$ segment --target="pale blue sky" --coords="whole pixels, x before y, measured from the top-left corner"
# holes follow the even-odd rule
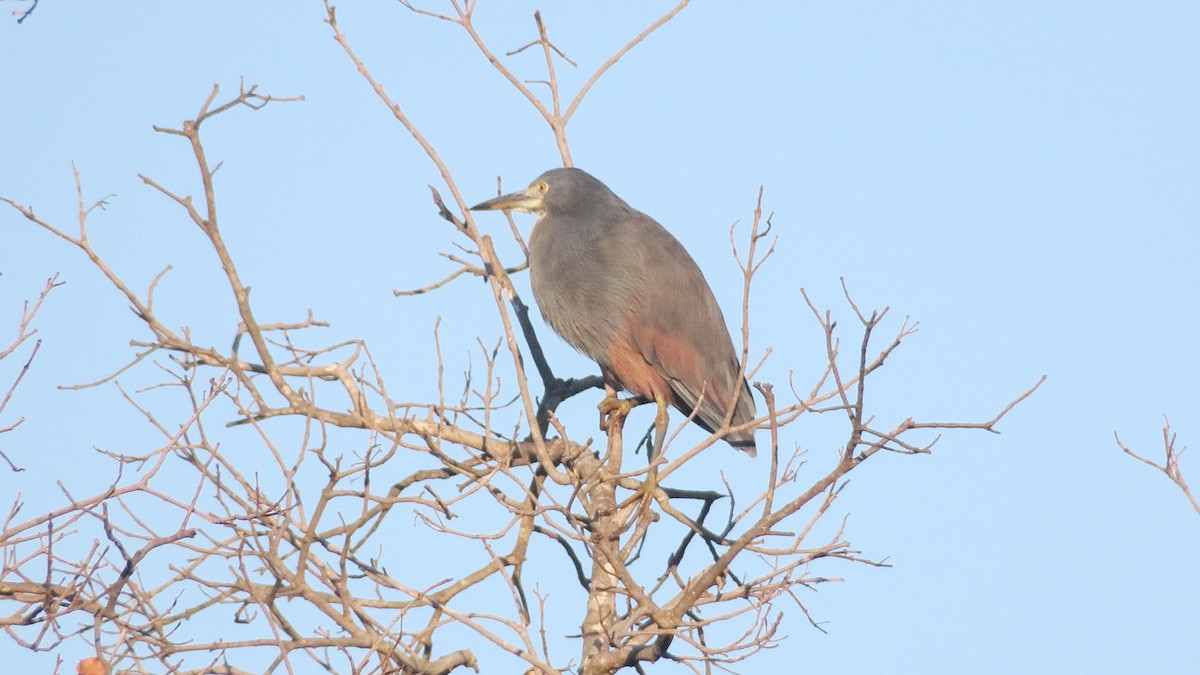
[[[892,562],[890,570],[831,564],[818,571],[847,580],[805,598],[830,633],[815,632],[792,610],[783,646],[748,663],[744,671],[937,672],[1186,672],[1200,668],[1200,519],[1172,484],[1118,451],[1112,432],[1158,460],[1162,415],[1168,415],[1184,442],[1200,445],[1200,352],[1196,345],[1200,290],[1200,5],[1189,2],[697,2],[626,57],[597,85],[568,128],[575,162],[675,232],[702,265],[730,320],[736,322],[740,283],[725,236],[733,220],[748,221],[759,185],[781,241],[753,296],[753,350],[775,350],[758,378],[783,384],[792,369],[805,387],[823,364],[819,329],[800,300],[800,287],[852,326],[837,280],[842,276],[862,307],[884,307],[921,325],[881,374],[871,397],[881,421],[987,419],[1044,373],[1046,385],[999,425],[1004,434],[947,434],[929,457],[880,456],[856,471],[837,508],[857,549]],[[319,2],[93,3],[44,1],[23,25],[0,16],[0,191],[69,228],[74,215],[73,159],[91,199],[117,194],[92,224],[94,241],[138,288],[168,263],[176,266],[157,296],[168,323],[191,325],[199,342],[227,345],[234,326],[214,258],[178,211],[138,180],[138,171],[194,194],[195,172],[183,141],[151,131],[193,116],[214,82],[233,92],[241,76],[267,93],[308,100],[220,117],[208,129],[209,156],[226,162],[218,175],[224,229],[263,318],[295,321],[309,308],[333,324],[326,340],[366,337],[401,400],[430,395],[432,322],[440,314],[449,373],[464,370],[478,335],[490,346],[499,334],[483,285],[465,281],[432,296],[396,300],[390,290],[429,284],[451,269],[437,254],[458,240],[431,208],[426,186],[439,176],[333,43]],[[132,452],[158,441],[113,389],[63,393],[53,387],[100,378],[125,362],[142,330],[121,299],[78,254],[5,209],[0,209],[0,333],[10,334],[21,304],[55,271],[66,280],[38,318],[43,353],[1,423],[23,414],[28,421],[0,445],[27,472],[0,474],[0,503],[21,489],[31,510],[60,504],[55,479],[83,493],[99,485],[92,445]],[[453,26],[415,17],[393,1],[342,2],[339,19],[360,55],[441,152],[471,201],[494,195],[496,175],[516,188],[559,161],[547,128]],[[540,7],[556,43],[581,65],[558,70],[565,89],[572,92],[606,56],[670,5],[665,2],[579,3],[481,0],[476,24],[498,52],[533,39],[532,9]],[[718,446],[705,453],[689,487],[706,487],[718,467],[745,474],[766,467]],[[791,432],[817,464],[831,460],[839,439],[821,424],[809,423]],[[582,376],[593,367],[545,333],[557,369]],[[4,646],[20,672],[50,672],[56,654],[35,656]],[[532,52],[507,59],[522,78],[541,79],[543,57]],[[581,426],[594,422],[594,400],[577,400],[563,410]],[[1185,454],[1183,465],[1200,490],[1200,461]],[[499,238],[507,229],[496,215],[479,221]],[[59,652],[69,664],[86,654],[74,643]],[[16,365],[0,363],[0,386],[7,387]]]

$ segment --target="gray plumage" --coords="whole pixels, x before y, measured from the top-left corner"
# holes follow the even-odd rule
[[[688,416],[701,402],[694,420],[709,432],[721,426],[734,393],[740,391],[731,424],[737,426],[755,419],[755,405],[747,383],[738,377],[739,361],[715,297],[697,264],[674,236],[653,219],[629,206],[596,178],[577,168],[547,170],[528,189],[481,203],[473,209],[513,209],[541,213],[529,237],[529,261],[532,289],[541,313],[554,330],[576,349],[598,362],[608,383],[652,400],[657,394]],[[755,454],[754,433],[752,428],[725,436],[736,448]]]

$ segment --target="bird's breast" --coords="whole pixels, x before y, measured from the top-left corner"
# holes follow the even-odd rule
[[[529,260],[532,290],[542,315],[555,331],[574,347],[603,365],[607,365],[614,334],[635,304],[636,284],[634,270],[599,239],[575,233],[562,233],[540,221],[531,235],[529,246]]]

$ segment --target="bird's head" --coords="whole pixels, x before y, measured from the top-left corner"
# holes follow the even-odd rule
[[[528,188],[491,199],[471,207],[473,211],[492,210],[511,210],[540,214],[552,213],[559,214],[590,205],[596,200],[619,200],[598,180],[580,169],[572,168],[558,168],[545,172],[531,183]]]

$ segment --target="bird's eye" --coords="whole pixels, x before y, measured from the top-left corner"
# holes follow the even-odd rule
[[[537,186],[538,191],[544,194],[548,191],[548,184],[544,182],[539,182]]]

